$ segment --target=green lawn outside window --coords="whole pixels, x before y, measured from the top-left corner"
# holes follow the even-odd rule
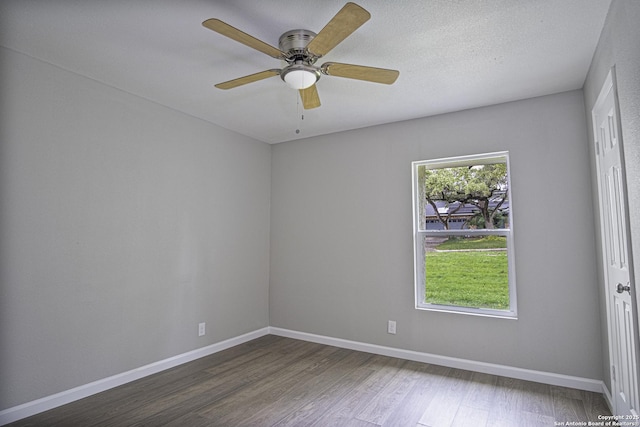
[[[494,236],[486,236],[478,239],[451,239],[438,246],[434,252],[427,252],[425,259],[425,302],[432,304],[478,308],[505,310],[509,308],[508,262],[506,250],[500,250],[506,247],[506,238]]]

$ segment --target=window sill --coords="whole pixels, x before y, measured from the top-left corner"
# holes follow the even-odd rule
[[[509,310],[494,310],[460,307],[447,306],[431,304],[416,305],[417,310],[458,314],[474,316],[495,318],[511,320],[518,320],[517,313]]]

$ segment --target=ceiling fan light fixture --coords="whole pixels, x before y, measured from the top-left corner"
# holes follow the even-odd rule
[[[371,14],[353,2],[349,2],[317,33],[304,29],[289,30],[280,36],[277,48],[238,29],[216,18],[207,19],[203,22],[203,26],[226,37],[281,61],[283,69],[269,69],[214,85],[220,89],[230,89],[279,75],[288,86],[298,90],[304,109],[312,109],[321,106],[316,84],[322,75],[334,76],[385,84],[393,84],[398,77],[400,71],[351,64],[331,62],[316,67],[317,60],[325,55],[371,18]]]
[[[315,84],[319,78],[319,72],[313,67],[300,64],[294,64],[282,70],[281,77],[291,88],[298,90],[305,89]]]

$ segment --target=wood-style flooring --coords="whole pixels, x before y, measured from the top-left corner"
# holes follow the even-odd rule
[[[269,335],[235,347],[16,422],[11,426],[154,426],[332,426],[347,427],[400,426],[404,427],[481,426],[552,426],[571,421],[598,421],[598,415],[610,415],[602,395],[588,392],[410,361]]]

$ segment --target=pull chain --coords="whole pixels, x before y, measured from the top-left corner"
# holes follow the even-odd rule
[[[300,112],[300,97],[296,92],[297,104],[297,109],[296,113],[299,118],[298,122],[298,126],[296,130],[295,131],[296,134],[300,134],[302,125],[302,121],[304,120],[304,114]]]

